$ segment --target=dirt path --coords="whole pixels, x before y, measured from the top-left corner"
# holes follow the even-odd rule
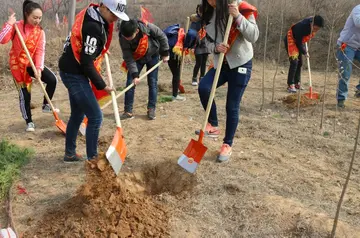
[[[172,237],[325,237],[331,228],[336,206],[348,167],[352,151],[359,112],[359,101],[352,98],[345,110],[339,113],[336,123],[337,133],[333,134],[335,107],[334,93],[335,79],[333,74],[330,92],[326,105],[325,130],[319,131],[320,115],[321,109],[320,105],[302,109],[299,124],[294,119],[297,110],[287,109],[280,99],[287,95],[284,89],[286,74],[278,75],[276,98],[275,104],[269,104],[271,97],[270,90],[266,90],[266,103],[264,111],[259,111],[261,98],[261,75],[260,64],[256,63],[252,79],[246,92],[241,107],[241,121],[236,134],[233,154],[229,163],[219,164],[215,162],[216,151],[221,147],[221,140],[205,140],[208,151],[191,183],[184,185],[175,172],[182,169],[175,166],[177,159],[194,135],[194,130],[200,127],[204,115],[195,90],[190,84],[191,68],[186,68],[185,75],[189,82],[185,82],[185,87],[194,92],[187,95],[186,102],[171,102],[158,104],[156,121],[146,121],[147,84],[143,83],[137,88],[135,106],[136,119],[123,122],[129,155],[123,168],[123,172],[140,172],[148,175],[146,182],[154,184],[148,192],[157,202],[169,208],[170,214],[168,235]],[[62,163],[64,147],[64,138],[56,129],[51,115],[45,115],[40,112],[41,95],[38,87],[34,87],[33,101],[39,106],[34,110],[34,121],[38,129],[31,135],[24,132],[25,126],[20,116],[16,91],[1,92],[0,99],[1,114],[0,135],[20,145],[33,147],[36,151],[36,157],[24,169],[20,180],[16,183],[26,188],[28,195],[14,194],[14,216],[19,231],[38,229],[35,225],[50,208],[60,206],[73,196],[78,188],[84,183],[84,167],[82,163],[70,165]],[[359,161],[357,160],[342,211],[337,237],[360,237],[360,190]],[[114,133],[114,122],[110,107],[104,111],[104,122],[101,131],[102,148],[106,148]],[[55,104],[62,109],[61,117],[64,121],[68,120],[70,111],[65,88],[60,82],[55,98]],[[217,94],[218,111],[220,120],[220,130],[224,133],[226,87],[221,87]],[[171,77],[166,67],[162,66],[159,78],[160,84],[170,84]],[[319,91],[323,80],[323,74],[314,73],[315,89]],[[268,65],[266,85],[270,88],[273,71]],[[79,139],[79,152],[84,154],[84,141]],[[119,72],[115,72],[114,79],[122,78]],[[161,95],[170,95],[170,86],[166,92]],[[119,102],[121,110],[124,104],[122,98]],[[164,171],[174,172],[173,177]],[[114,72],[116,62],[112,59]]]

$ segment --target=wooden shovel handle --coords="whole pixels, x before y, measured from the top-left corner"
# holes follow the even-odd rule
[[[114,114],[115,115],[115,119],[117,127],[121,128],[121,123],[118,108],[115,92],[116,91],[111,91],[111,95]],[[107,72],[108,80],[110,85],[108,86],[113,87],[113,81],[110,66],[108,55],[109,54],[105,53],[106,70]]]
[[[214,98],[217,86],[217,85],[221,70],[225,54],[224,53],[220,53],[214,78],[210,95],[207,106],[206,111],[206,113],[203,126],[201,131],[205,131],[211,108]],[[224,37],[223,43],[226,44],[228,43],[228,40],[231,27],[233,20],[233,19],[232,15],[229,15],[228,21]]]
[[[144,74],[140,76],[139,80],[141,80],[143,79],[149,74],[161,65],[163,62],[161,59],[158,63],[145,73]],[[129,90],[136,84],[132,83],[123,90],[118,94],[116,95],[116,99],[117,99],[127,92]],[[112,101],[108,102],[101,107],[101,111],[102,110],[109,106],[112,102],[110,102]]]
[[[180,80],[182,79],[183,69],[184,69],[185,55],[185,48],[184,46],[186,45],[183,45],[182,58],[181,57],[180,72]],[[185,44],[185,40],[189,30],[190,22],[190,17],[187,17],[187,19],[185,29],[185,35],[184,42]]]
[[[45,97],[47,101],[51,107],[53,113],[56,120],[59,120],[57,113],[56,113],[53,105],[40,78],[37,77],[37,70],[32,59],[30,54],[27,48],[23,38],[20,31],[19,31],[18,27],[15,22],[14,27],[15,29],[18,37],[25,52],[32,68],[32,69],[34,72],[35,77],[38,81],[41,87]]]
[[[308,71],[309,75],[309,87],[312,88],[312,81],[311,74],[310,61],[309,57],[305,57],[307,58]],[[308,52],[308,45],[306,41],[305,46],[307,54]]]

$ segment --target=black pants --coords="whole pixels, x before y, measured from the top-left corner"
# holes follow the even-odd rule
[[[209,54],[198,54],[194,56],[196,57],[196,63],[193,72],[193,79],[196,79],[200,68],[200,78],[204,77],[206,70],[206,66],[208,55]]]
[[[25,119],[26,123],[32,122],[32,117],[30,105],[31,101],[31,92],[25,87],[23,87],[19,89],[19,93],[20,109],[23,118]],[[44,66],[44,70],[42,72],[41,81],[45,83],[46,83],[46,91],[49,96],[51,100],[53,96],[56,88],[57,82],[56,76],[55,75],[51,70]],[[35,77],[33,71],[31,67],[27,67],[27,71],[31,77]],[[43,104],[47,104],[48,103],[45,97],[44,96]]]
[[[288,75],[288,82],[287,80],[288,85],[295,84],[299,84],[301,80],[301,69],[303,62],[301,53],[298,58],[299,59],[293,59],[289,58],[290,64]]]
[[[172,83],[173,95],[175,98],[178,94],[179,87],[180,81],[180,69],[181,69],[180,65],[180,61],[176,58],[170,57],[169,61],[168,62],[169,67],[171,71],[173,77],[172,79]]]

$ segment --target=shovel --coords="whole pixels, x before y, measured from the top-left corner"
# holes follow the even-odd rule
[[[310,66],[310,62],[309,57],[307,57],[307,61],[309,76],[309,92],[304,94],[304,96],[310,99],[318,99],[320,98],[319,93],[313,92],[312,86],[311,71]],[[306,51],[307,53],[308,51],[308,47],[307,43],[305,43]]]
[[[181,57],[180,71],[180,75],[179,90],[181,93],[185,93],[185,90],[181,82],[182,77],[183,73],[185,58],[185,49],[183,45],[182,58]],[[190,17],[187,17],[186,25],[185,27],[185,31],[184,44],[185,42],[186,36],[188,33],[189,28],[190,24]]]
[[[50,99],[40,78],[36,77],[36,73],[37,71],[29,52],[27,48],[23,38],[16,24],[14,24],[15,29],[18,37],[30,63],[33,71],[34,71],[35,76],[39,83],[46,99],[50,106],[54,116],[55,120],[55,124],[58,128],[63,134],[66,134],[66,125],[59,117],[56,111],[55,110],[53,105]]]
[[[116,125],[117,128],[113,139],[111,144],[106,153],[106,156],[116,175],[118,175],[127,155],[127,150],[124,138],[118,109],[115,92],[113,91],[112,90],[111,94],[113,109],[115,117]],[[105,54],[106,68],[110,87],[113,87],[113,81],[111,73],[109,61],[108,56],[109,55]]]
[[[141,80],[144,78],[158,67],[164,62],[161,60],[154,66],[140,77],[139,79]],[[86,116],[81,124],[81,125],[79,130],[82,135],[84,135],[86,134],[86,130],[88,119],[87,120]],[[116,95],[116,99],[117,99],[123,95],[135,85],[136,84],[132,83],[123,90],[118,94]],[[103,110],[109,106],[111,103],[112,105],[112,101],[109,101],[101,107],[101,110]]]
[[[178,160],[178,164],[183,168],[189,172],[194,173],[207,150],[207,148],[203,144],[204,133],[208,120],[211,108],[214,98],[223,62],[225,54],[224,53],[220,53],[215,75],[209,99],[206,110],[206,113],[203,126],[200,132],[199,137],[197,141],[192,139],[188,146]],[[232,14],[230,15],[228,21],[223,43],[227,44],[231,27],[233,20]]]

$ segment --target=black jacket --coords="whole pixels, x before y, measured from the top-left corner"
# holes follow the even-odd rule
[[[311,27],[313,19],[313,17],[309,17],[311,18],[307,18],[295,24],[292,28],[293,36],[295,40],[297,48],[298,48],[300,53],[304,55],[307,53],[305,48],[303,44],[302,43],[303,37],[305,37],[311,34]],[[285,36],[284,40],[286,48],[288,47],[288,45],[287,36]]]
[[[138,26],[139,32],[133,40],[129,41],[124,38],[119,31],[119,40],[123,55],[125,61],[129,72],[133,78],[139,77],[139,74],[136,62],[133,57],[133,54],[136,50],[138,46],[140,40],[144,34],[148,35],[149,44],[148,49],[145,56],[137,61],[141,63],[146,63],[150,61],[154,55],[169,56],[169,47],[168,40],[164,32],[160,28],[155,25],[150,23],[146,25],[142,22],[138,20]]]
[[[101,53],[106,43],[108,35],[109,28],[109,24],[103,19],[99,12],[97,7],[89,7],[85,15],[82,30],[82,36],[83,40],[81,53],[80,58],[80,64],[76,61],[71,47],[70,38],[68,37],[65,44],[63,53],[59,61],[59,69],[64,72],[72,74],[80,74],[85,75],[98,90],[103,90],[106,86],[106,84],[99,73],[97,71],[94,65],[94,62]]]

